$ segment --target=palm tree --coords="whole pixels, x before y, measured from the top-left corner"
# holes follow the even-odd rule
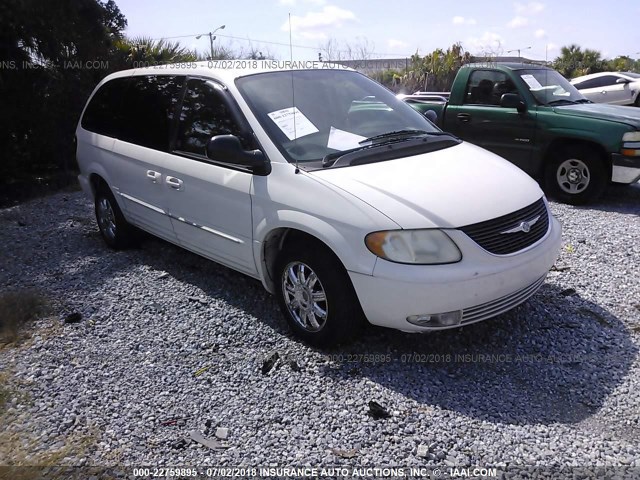
[[[589,49],[582,50],[577,44],[572,44],[561,48],[561,55],[555,59],[553,66],[557,70],[563,75],[568,78],[602,71],[606,69],[606,65],[601,56],[600,51]]]
[[[579,75],[584,75],[588,74],[595,73],[602,71],[606,68],[602,59],[600,51],[589,49],[585,49],[584,54],[582,60],[582,67],[578,69]]]
[[[144,66],[149,66],[173,63],[192,62],[199,60],[196,52],[192,51],[176,42],[167,41],[163,39],[155,40],[148,37],[136,37],[132,38],[126,38],[116,41],[115,48],[116,70]]]
[[[568,78],[571,78],[581,62],[583,55],[581,48],[575,44],[570,44],[572,45],[562,47],[560,56],[555,59],[553,66],[558,71],[564,76]]]

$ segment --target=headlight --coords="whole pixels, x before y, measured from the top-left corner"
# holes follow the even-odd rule
[[[640,131],[634,131],[625,133],[622,138],[623,142],[621,153],[626,156],[640,156]]]
[[[396,263],[417,264],[439,264],[454,263],[461,260],[462,254],[454,242],[443,231],[435,229],[427,230],[399,230],[374,232],[367,235],[365,239],[365,243],[368,249],[377,256]]]
[[[640,142],[640,131],[634,131],[632,132],[628,132],[624,134],[622,138],[623,142]]]

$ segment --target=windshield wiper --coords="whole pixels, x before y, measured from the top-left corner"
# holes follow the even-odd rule
[[[564,99],[558,99],[560,100],[556,100],[548,102],[547,105],[557,105],[574,104],[578,103],[578,102],[570,100]]]
[[[400,138],[398,139],[391,139],[384,142],[380,142],[378,143],[365,145],[346,150],[336,152],[325,155],[322,161],[323,168],[331,167],[339,158],[348,154],[355,152],[372,148],[405,141],[411,138]]]
[[[576,103],[594,103],[594,102],[588,99],[584,98],[585,99],[581,99],[574,102]]]
[[[348,150],[327,154],[322,161],[323,168],[339,166],[361,165],[367,163],[373,163],[403,157],[407,157],[424,153],[438,150],[459,144],[463,141],[445,132],[427,132],[427,136],[433,134],[438,137],[445,137],[443,138],[434,138],[430,139],[426,136],[415,136],[391,139],[366,145]]]
[[[396,137],[411,136],[419,136],[431,133],[423,130],[413,129],[406,129],[402,130],[393,131],[378,135],[370,137],[357,143],[361,145],[367,142],[371,142],[376,140],[385,139]]]
[[[451,135],[438,135],[439,138],[429,138],[426,136],[416,137],[416,136],[393,139],[375,143],[345,151],[332,153],[327,155],[323,159],[323,168],[332,167],[340,167],[356,165],[361,165],[412,156],[435,151],[450,147],[460,143],[462,141]]]
[[[332,167],[333,165],[339,158],[354,152],[365,150],[369,148],[378,147],[391,143],[402,142],[404,139],[398,139],[396,140],[391,140],[373,145],[364,145],[360,147],[352,148],[348,150],[341,150],[337,152],[330,153],[324,156],[322,160],[322,168]]]

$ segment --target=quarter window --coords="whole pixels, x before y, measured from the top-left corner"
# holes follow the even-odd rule
[[[235,135],[242,139],[241,132],[228,109],[219,92],[213,82],[199,79],[190,79],[187,84],[187,88],[181,110],[175,149],[181,151],[206,156],[206,144],[213,136],[230,134]]]
[[[122,101],[127,87],[127,78],[117,78],[102,85],[92,98],[83,116],[81,124],[84,129],[96,133],[112,137],[118,137],[119,128],[123,121]]]

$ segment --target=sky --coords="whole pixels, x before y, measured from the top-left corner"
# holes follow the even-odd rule
[[[346,46],[365,45],[372,58],[405,58],[417,52],[423,56],[436,48],[446,48],[458,41],[472,54],[518,55],[535,60],[553,59],[559,55],[560,47],[574,43],[582,47],[599,50],[605,59],[623,55],[640,59],[640,0],[620,0],[605,2],[601,0],[525,1],[517,2],[493,0],[475,1],[421,1],[396,0],[383,2],[374,0],[268,0],[259,1],[237,0],[229,1],[207,0],[115,0],[128,21],[127,35],[169,39],[205,54],[209,51],[209,38],[206,34],[223,25],[216,33],[216,43],[237,50],[253,48],[283,61],[290,58],[289,39],[291,35],[294,60],[317,60],[320,49],[331,39],[345,50]],[[196,40],[198,34],[206,35]]]

